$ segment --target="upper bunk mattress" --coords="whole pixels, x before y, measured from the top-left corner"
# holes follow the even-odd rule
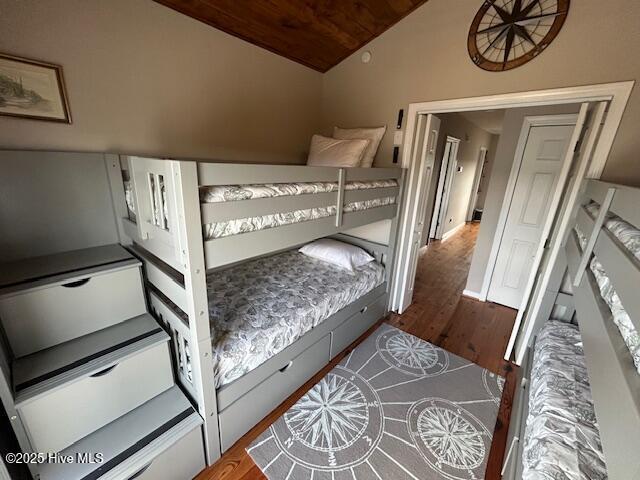
[[[528,414],[524,439],[523,462],[523,480],[557,479],[576,480],[602,480],[607,478],[606,469],[594,409],[580,334],[577,326],[560,321],[550,320],[545,323],[536,340],[532,367]]]
[[[262,364],[285,348],[321,322],[384,282],[384,267],[376,262],[371,262],[351,272],[291,250],[268,257],[260,258],[209,274],[207,280],[210,322],[214,362],[215,388],[229,383]]]
[[[288,196],[333,192],[338,190],[338,182],[298,182],[296,183],[281,183],[259,184],[207,186],[200,187],[200,199],[202,203],[217,203],[222,202]],[[377,188],[393,187],[398,185],[397,181],[392,179],[385,180],[361,181],[353,181],[345,183],[345,190],[359,190]]]
[[[268,184],[208,186],[200,188],[200,199],[202,203],[216,203],[269,198],[334,192],[338,190],[338,182],[308,182],[304,183],[286,183]],[[213,223],[204,224],[204,233],[205,240],[214,239],[244,233],[256,231],[333,216],[338,212],[335,205],[330,206],[310,208],[253,217],[248,217]],[[382,197],[369,200],[347,203],[344,207],[344,213],[366,210],[395,203],[395,197]],[[362,190],[393,187],[398,185],[397,180],[376,180],[347,182],[344,190]]]

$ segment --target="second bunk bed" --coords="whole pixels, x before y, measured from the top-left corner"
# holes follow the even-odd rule
[[[233,164],[113,156],[106,158],[121,241],[144,262],[150,308],[172,336],[178,381],[192,397],[205,421],[204,434],[208,460],[211,464],[230,446],[339,353],[387,313],[389,284],[399,203],[402,191],[403,170],[396,168],[352,168]],[[326,236],[362,249],[373,260],[349,271],[299,253],[298,247]],[[388,235],[388,244],[372,242],[343,232],[377,222]]]
[[[593,180],[585,180],[581,202],[577,205],[572,227],[568,232],[558,271],[566,271],[564,294],[560,293],[551,319],[542,322],[520,370],[520,384],[516,395],[509,433],[511,440],[503,468],[503,478],[528,480],[546,478],[605,480],[628,480],[640,478],[640,371],[640,297],[637,292],[640,281],[640,189]]]

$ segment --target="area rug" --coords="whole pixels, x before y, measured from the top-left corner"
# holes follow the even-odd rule
[[[269,480],[295,480],[414,479],[476,480],[483,479],[504,383],[503,378],[427,342],[384,323],[251,444],[246,450]]]

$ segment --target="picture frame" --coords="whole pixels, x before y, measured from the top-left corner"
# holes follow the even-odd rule
[[[0,115],[6,116],[66,123],[71,124],[71,116],[61,66],[31,59],[0,53]]]

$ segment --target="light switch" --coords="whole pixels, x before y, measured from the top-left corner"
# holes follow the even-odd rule
[[[402,145],[403,141],[403,132],[402,130],[398,130],[394,132],[393,145],[398,146]]]

